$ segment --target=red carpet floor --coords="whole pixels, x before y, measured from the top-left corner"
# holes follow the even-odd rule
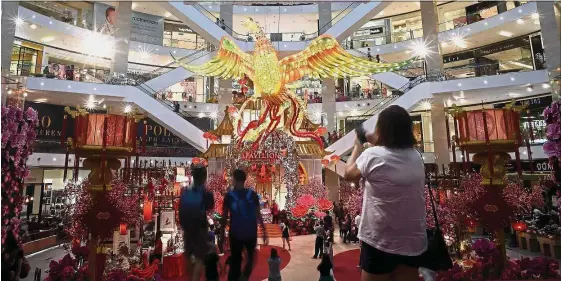
[[[267,261],[270,255],[271,248],[276,248],[281,259],[281,270],[286,267],[289,262],[290,262],[291,256],[289,251],[283,251],[282,248],[274,246],[267,246],[261,245],[259,250],[256,251],[256,257],[255,266],[250,277],[249,281],[260,281],[264,279],[268,278],[268,265]],[[164,281],[180,281],[191,280],[184,277],[169,280],[164,278]],[[224,266],[225,261],[229,254],[226,254],[220,258],[220,263]],[[221,276],[220,281],[226,281],[228,272],[226,272]],[[242,262],[242,271],[244,265]],[[206,279],[202,278],[201,277],[201,281]]]
[[[336,280],[361,280],[361,270],[357,266],[359,262],[360,250],[358,249],[354,249],[344,252],[340,253],[334,256],[333,260],[334,266],[334,276]]]

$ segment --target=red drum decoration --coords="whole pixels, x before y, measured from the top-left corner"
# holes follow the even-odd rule
[[[104,146],[111,150],[122,150],[130,152],[135,151],[136,127],[134,118],[120,115],[104,114],[91,113],[83,115],[77,115],[75,119],[75,135],[74,144],[76,148],[93,149],[100,148]],[[103,138],[105,134],[105,141]]]
[[[149,199],[145,199],[144,202],[143,216],[145,222],[150,222],[152,219],[152,208],[153,202],[148,200]]]
[[[512,223],[512,226],[515,231],[517,231],[522,232],[527,230],[527,224],[525,222],[521,221],[517,221],[517,222]]]
[[[121,223],[119,228],[120,230],[120,234],[123,235],[127,235],[128,233],[128,228],[127,230],[128,225],[125,223]]]
[[[518,111],[511,109],[504,108],[500,109],[490,109],[470,111],[464,111],[454,115],[458,122],[458,127],[459,133],[458,144],[470,151],[469,146],[479,146],[486,143],[505,145],[509,144],[513,145],[521,143],[519,129],[520,131],[520,117]],[[487,131],[488,139],[486,139],[485,131]]]

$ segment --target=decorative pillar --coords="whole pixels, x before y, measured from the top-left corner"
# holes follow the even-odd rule
[[[328,199],[334,202],[338,202],[340,198],[339,197],[339,176],[336,172],[326,168],[325,171],[325,185],[328,191]]]
[[[126,2],[116,1],[115,3],[116,15],[115,34],[114,50],[111,68],[111,73],[127,73],[129,52],[129,45],[132,26],[132,2],[124,1]]]
[[[446,117],[444,109],[444,103],[441,98],[435,97],[431,106],[431,114],[432,136],[433,145],[435,158],[435,162],[438,166],[440,170],[443,165],[448,168],[450,161],[450,155],[448,145],[447,135],[446,128]]]
[[[218,100],[219,108],[223,108],[228,105],[231,105],[233,96],[232,95],[232,81],[228,79],[219,79],[218,83],[219,85]]]
[[[321,2],[319,3],[318,3],[319,25],[318,35],[320,35],[326,32],[332,25],[332,11],[331,2]]]
[[[438,22],[439,24],[437,6],[434,1],[420,1],[421,14],[423,33],[423,42],[427,49],[427,55],[425,56],[427,73],[436,72],[442,71],[443,67],[442,56],[439,43],[438,36]]]
[[[555,77],[559,77],[561,74],[561,54],[559,50],[561,49],[561,41],[560,28],[558,25],[558,20],[555,13],[555,9],[560,7],[553,5],[554,1],[537,1],[537,11],[539,15],[539,20],[541,28],[543,46],[544,48],[545,62],[548,72],[552,94],[554,100],[561,100],[561,87],[559,79],[555,80]]]
[[[225,32],[231,35],[233,35],[233,4],[221,4],[220,6],[220,10],[219,17],[221,21],[224,20],[224,24],[226,25]]]
[[[337,130],[336,117],[337,116],[336,111],[336,100],[335,81],[331,79],[323,79],[322,100],[322,109],[323,113],[322,117],[324,121],[323,125],[327,128],[328,132],[332,132]]]

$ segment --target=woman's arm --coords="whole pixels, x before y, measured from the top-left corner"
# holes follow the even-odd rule
[[[358,168],[356,164],[356,160],[360,155],[362,151],[362,146],[358,140],[359,139],[355,139],[355,144],[352,152],[347,162],[347,166],[345,171],[344,174],[344,179],[348,181],[355,181],[361,178],[362,177],[361,172]]]

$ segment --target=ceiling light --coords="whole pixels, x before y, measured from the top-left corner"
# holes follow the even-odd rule
[[[33,102],[38,103],[44,103],[48,101],[48,99],[46,98],[39,98],[41,99],[37,99]]]
[[[10,95],[14,92],[10,89],[10,90],[7,91],[7,94]]]
[[[512,98],[517,97],[521,96],[520,95],[520,94],[512,92],[507,94],[509,97],[514,97]]]
[[[242,9],[245,11],[247,11],[247,8]]]
[[[441,43],[442,48],[443,47],[447,47],[448,45],[448,43],[444,41],[442,42]]]
[[[423,58],[427,56],[429,54],[429,50],[422,40],[418,40],[413,43],[410,49],[414,52],[416,56],[423,57]]]
[[[498,34],[505,37],[512,37],[513,34],[510,32],[504,31],[500,31]]]
[[[256,12],[260,10],[258,9],[257,7],[255,10]]]
[[[543,89],[549,89],[550,87],[550,85],[546,83],[543,83],[542,86]]]
[[[524,20],[522,19],[517,19],[516,23],[522,25],[520,24],[524,24]]]
[[[42,41],[40,42],[47,43],[55,40],[56,39],[52,36],[47,36],[45,37],[44,37],[40,39]]]
[[[54,22],[50,21],[49,20],[49,24],[52,24]]]
[[[426,110],[430,110],[431,108],[431,102],[429,101],[423,101],[421,104],[422,108]]]
[[[500,20],[504,20],[504,17],[502,16],[501,15]]]
[[[171,15],[171,13],[166,11],[164,15],[166,17],[170,17]]]
[[[382,16],[384,15],[384,11],[382,11],[378,14]]]
[[[23,97],[27,97],[28,95],[27,91],[26,93],[25,91],[23,94]]]
[[[131,8],[131,9],[135,9],[137,6],[137,4],[136,3],[132,3]]]
[[[465,39],[462,36],[458,34],[454,34],[451,39],[452,43],[456,46],[460,48],[465,48],[467,47],[467,43]]]
[[[24,20],[20,17],[18,16],[14,19],[15,25],[19,27],[20,26],[24,23]]]
[[[488,84],[488,81],[486,80],[483,81],[484,84]]]
[[[127,104],[124,108],[124,113],[130,113],[132,110],[132,106]]]
[[[32,29],[36,29],[37,27],[37,25],[33,24],[31,24],[30,27]]]
[[[527,92],[532,92],[533,91],[533,87],[531,86],[527,86],[529,87],[526,87]]]
[[[282,10],[285,12],[288,10],[285,8]]]
[[[540,15],[539,17],[539,13],[535,12],[531,14],[531,18],[534,19],[539,19]]]
[[[198,115],[199,118],[204,118],[205,116],[206,115],[202,112],[201,111]]]
[[[510,77],[511,82],[512,81],[515,81],[515,78],[514,77]]]
[[[209,113],[209,117],[213,118],[211,119],[216,119],[218,117],[218,113],[215,111]]]

